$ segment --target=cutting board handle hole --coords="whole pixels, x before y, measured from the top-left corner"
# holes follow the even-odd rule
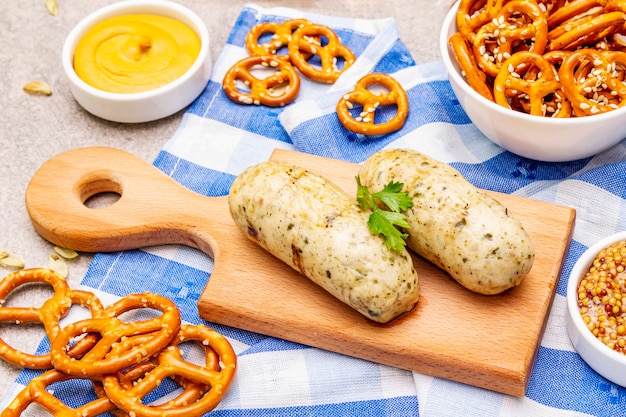
[[[122,186],[119,181],[112,178],[110,173],[105,171],[103,172],[98,170],[90,173],[82,178],[75,184],[74,188],[77,192],[77,196],[83,203],[88,208],[100,209],[108,207],[116,203],[122,197]]]
[[[84,205],[89,208],[96,209],[100,209],[105,208],[114,204],[121,198],[120,194],[113,192],[102,192],[91,196],[85,200]]]

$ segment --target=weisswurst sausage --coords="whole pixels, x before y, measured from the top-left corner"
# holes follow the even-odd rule
[[[413,308],[419,297],[418,277],[410,255],[406,250],[394,251],[388,248],[382,238],[371,234],[367,225],[369,212],[360,208],[354,199],[328,180],[303,168],[283,163],[267,161],[246,169],[233,182],[229,195],[229,208],[234,221],[249,238],[278,258],[313,281],[340,300],[374,321],[383,323],[388,322]]]
[[[391,181],[404,183],[403,191],[407,191],[414,204],[406,213],[409,225],[407,245],[417,253],[444,270],[464,287],[481,294],[497,294],[520,284],[523,278],[530,270],[534,261],[534,249],[530,238],[519,221],[501,204],[472,185],[454,168],[419,152],[405,149],[382,150],[371,156],[363,163],[359,173],[362,183],[373,192],[379,191]]]

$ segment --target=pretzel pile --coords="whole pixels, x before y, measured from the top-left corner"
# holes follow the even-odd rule
[[[171,300],[154,293],[130,294],[106,308],[93,293],[70,289],[64,278],[51,270],[43,268],[17,270],[0,281],[0,299],[4,301],[15,289],[25,284],[40,283],[50,285],[55,293],[39,307],[7,307],[0,303],[0,321],[17,323],[28,322],[41,322],[51,343],[50,353],[42,355],[32,355],[16,350],[0,339],[0,357],[15,365],[30,369],[48,369],[36,377],[23,389],[0,415],[4,417],[20,416],[31,404],[36,403],[54,416],[71,416],[89,417],[109,412],[117,416],[149,417],[167,415],[201,416],[216,407],[228,390],[236,371],[236,356],[230,344],[223,336],[203,325],[181,325],[180,311]],[[50,385],[72,379],[84,379],[91,380],[97,399],[77,408],[71,408],[47,390]],[[158,405],[146,405],[142,401],[168,378],[180,386],[181,392],[174,398]],[[204,364],[198,365],[184,360],[179,345],[191,341],[204,350]],[[75,304],[88,307],[91,317],[61,327],[59,322]],[[120,318],[124,313],[147,308],[160,312],[159,317],[128,322]]]
[[[502,106],[532,115],[560,118],[585,116],[608,112],[626,105],[626,0],[460,0],[456,18],[458,31],[448,38],[449,44],[468,84],[478,93]]]
[[[250,56],[239,61],[228,70],[223,79],[223,88],[229,98],[236,103],[248,105],[252,104],[274,107],[284,106],[294,101],[299,92],[300,80],[297,70],[307,77],[318,82],[333,84],[341,74],[355,62],[356,58],[353,52],[343,44],[335,32],[327,26],[312,23],[305,19],[292,19],[281,23],[269,22],[256,24],[247,34],[245,44]],[[265,77],[257,77],[252,71],[260,67],[271,74]],[[259,43],[263,36],[270,34],[272,38],[267,42]],[[283,48],[287,49],[287,54],[282,53]]]

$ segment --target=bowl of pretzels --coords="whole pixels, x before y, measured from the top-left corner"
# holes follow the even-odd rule
[[[567,2],[563,0],[515,0],[509,1],[459,0],[448,12],[440,32],[440,50],[452,89],[470,120],[492,141],[503,148],[525,158],[548,162],[565,162],[591,157],[608,149],[626,138],[626,52],[626,0],[583,0]]]

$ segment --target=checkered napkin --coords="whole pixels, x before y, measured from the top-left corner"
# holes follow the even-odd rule
[[[626,148],[621,144],[595,158],[568,163],[546,164],[517,157],[492,144],[470,123],[453,95],[440,62],[417,66],[400,40],[393,19],[362,20],[310,14],[286,8],[264,9],[250,3],[244,7],[215,66],[212,77],[202,95],[192,104],[172,138],[164,146],[153,164],[189,189],[208,196],[226,195],[235,176],[248,166],[268,159],[274,148],[292,149],[357,162],[384,147],[412,147],[453,165],[477,186],[577,208],[577,227],[526,397],[518,398],[439,379],[213,323],[206,323],[229,338],[238,355],[237,377],[227,395],[211,415],[220,416],[480,416],[617,416],[626,414],[626,390],[608,382],[591,370],[573,350],[565,330],[565,287],[569,270],[581,252],[598,238],[623,228],[624,182]],[[248,54],[244,48],[245,34],[259,21],[282,21],[289,18],[303,18],[332,27],[359,59],[334,85],[320,85],[304,79],[297,102],[283,109],[235,105],[221,92],[221,79],[230,66]],[[196,303],[212,271],[213,261],[203,253],[185,246],[162,246],[95,256],[81,287],[97,293],[107,305],[128,293],[150,291],[159,293],[177,302],[185,322],[200,323]],[[405,127],[397,133],[373,139],[348,134],[338,125],[333,110],[336,99],[361,76],[374,70],[395,76],[407,89],[411,108]],[[88,382],[78,382],[53,388],[70,405],[75,406],[92,397]],[[5,406],[37,372],[24,371],[1,406]],[[604,211],[598,211],[597,201],[607,202]],[[48,350],[48,342],[43,340],[39,352]]]

